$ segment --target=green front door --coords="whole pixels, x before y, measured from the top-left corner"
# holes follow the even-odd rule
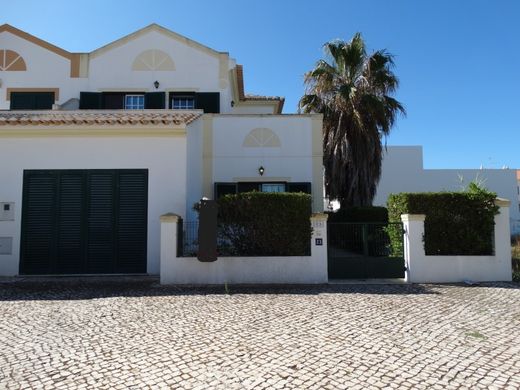
[[[147,170],[29,170],[24,172],[21,245],[20,274],[93,274],[146,273],[147,231],[147,206],[148,174]]]

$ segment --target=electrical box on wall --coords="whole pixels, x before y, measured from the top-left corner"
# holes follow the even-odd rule
[[[14,219],[14,206],[15,206],[14,202],[0,202],[0,221],[13,221]]]
[[[8,255],[12,254],[12,237],[0,237],[0,255]]]

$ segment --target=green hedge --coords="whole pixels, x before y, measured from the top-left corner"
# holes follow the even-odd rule
[[[384,223],[388,222],[388,211],[386,207],[378,206],[368,206],[364,207],[356,207],[342,208],[335,212],[328,213],[328,221],[332,223],[357,222],[380,222]]]
[[[246,256],[295,256],[310,255],[310,244],[312,229],[310,224],[311,210],[311,196],[303,193],[272,193],[251,192],[232,195],[225,195],[218,200],[219,210],[219,246],[223,254]]]
[[[498,212],[498,208],[495,204],[496,194],[482,189],[474,189],[468,192],[411,193],[391,194],[388,199],[389,222],[400,222],[401,214],[426,214],[424,240],[425,254],[430,255],[493,255],[494,225],[494,217]],[[394,249],[402,246],[402,237],[389,227],[389,231]]]

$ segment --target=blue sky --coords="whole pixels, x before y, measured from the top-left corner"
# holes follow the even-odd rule
[[[388,140],[388,145],[424,145],[425,168],[500,168],[504,166],[520,168],[519,140],[520,136],[520,1],[512,0],[393,0],[326,0],[312,1],[264,0],[258,1],[232,0],[182,1],[176,0],[118,1],[100,0],[52,1],[0,0],[0,24],[8,23],[70,51],[90,51],[154,22],[217,50],[227,51],[244,67],[246,92],[287,97],[284,112],[296,112],[298,100],[304,91],[303,76],[321,56],[323,42],[338,38],[349,40],[357,30],[363,34],[370,50],[385,48],[395,55],[396,70],[402,84],[396,97],[406,105],[408,116],[399,120]]]

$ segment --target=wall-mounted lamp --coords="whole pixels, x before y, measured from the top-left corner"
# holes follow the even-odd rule
[[[160,85],[160,83],[156,80],[154,83],[155,88],[158,89]]]
[[[261,166],[258,168],[258,172],[260,176],[264,176],[262,175],[264,174],[265,170],[263,166]]]
[[[231,107],[234,107],[235,103],[233,99],[231,102]]]

